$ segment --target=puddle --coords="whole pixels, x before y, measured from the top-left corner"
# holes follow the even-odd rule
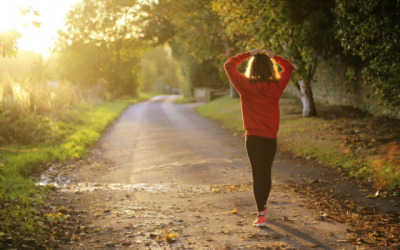
[[[181,193],[182,196],[186,193],[200,193],[213,192],[216,190],[209,185],[199,185],[195,186],[191,185],[185,185],[174,183],[154,183],[156,184],[144,183],[129,184],[123,183],[108,183],[86,182],[79,182],[79,170],[82,165],[89,165],[93,166],[94,162],[90,159],[82,162],[73,162],[55,163],[48,167],[35,181],[36,185],[52,185],[58,188],[62,192],[78,193],[87,192],[91,192],[99,190],[120,191],[149,192],[154,193],[172,192]],[[183,161],[179,161],[166,164],[161,164],[145,168],[147,169],[152,168],[165,169],[165,168],[181,166],[183,167],[206,163],[211,160],[197,159],[199,160]],[[217,158],[210,161],[221,163],[234,163],[234,160],[225,158]],[[116,170],[115,166],[111,165],[108,169],[110,171]],[[92,154],[97,155],[101,153],[100,149],[97,153],[96,151],[91,152]],[[141,168],[137,168],[133,172],[141,170]],[[102,161],[100,165],[104,164]]]
[[[51,184],[58,187],[60,186],[59,183],[63,183],[63,184],[67,185],[73,182],[67,174],[62,174],[69,170],[71,168],[65,167],[61,167],[54,164],[53,165],[43,172],[36,183],[36,185],[47,185]]]
[[[36,185],[53,185],[58,188],[63,192],[89,192],[99,190],[126,191],[134,191],[157,192],[175,191],[178,192],[207,192],[211,191],[211,187],[208,185],[193,186],[189,185],[171,184],[162,184],[164,183],[156,184],[141,183],[137,184],[111,183],[98,183],[94,182],[76,183],[71,179],[72,175],[66,174],[71,170],[71,166],[62,166],[53,164],[53,165],[43,172],[36,182]]]
[[[209,185],[191,186],[187,185],[171,184],[151,184],[145,183],[133,184],[111,183],[96,183],[83,183],[69,184],[65,184],[58,186],[62,192],[90,192],[98,190],[123,191],[134,191],[141,192],[139,191],[150,192],[163,192],[172,191],[185,193],[186,192],[194,192],[198,193],[211,192],[212,190]]]

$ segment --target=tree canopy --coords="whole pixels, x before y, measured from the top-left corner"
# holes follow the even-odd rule
[[[336,4],[334,11],[336,18],[336,36],[340,41],[345,53],[360,56],[365,62],[362,69],[362,80],[365,85],[372,87],[378,98],[379,105],[384,105],[393,110],[399,110],[400,104],[400,17],[399,13],[400,7],[399,1],[387,0],[378,1],[374,0],[365,0],[361,2],[354,0],[336,0]],[[352,80],[355,78],[355,69],[350,67],[348,74]]]
[[[66,31],[59,31],[59,36],[54,51],[59,54],[59,69],[61,77],[78,84],[85,85],[94,85],[103,80],[109,93],[115,96],[128,95],[135,95],[140,85],[138,77],[140,70],[140,59],[143,52],[144,45],[138,38],[138,30],[136,25],[137,4],[137,0],[116,0],[112,1],[104,0],[85,0],[76,4],[67,15],[66,20]]]
[[[229,0],[213,0],[212,5],[213,10],[219,14],[221,19],[226,25],[226,33],[230,39],[249,50],[255,48],[268,48],[284,57],[289,58],[294,65],[296,69],[292,77],[292,82],[299,84],[303,98],[303,116],[312,116],[316,115],[310,82],[311,84],[318,61],[325,57],[331,56],[333,53],[337,53],[340,45],[334,38],[334,19],[330,9],[334,7],[334,1],[305,0],[298,4],[294,4],[289,0],[273,0],[261,1],[253,0],[249,1]]]
[[[183,92],[190,95],[194,87],[198,87],[205,86],[215,88],[227,87],[228,80],[225,75],[222,65],[226,58],[226,52],[227,41],[221,21],[216,14],[210,9],[211,0],[202,0],[198,1],[192,0],[187,1],[171,0],[167,1],[162,0],[143,5],[141,10],[149,12],[142,27],[143,34],[143,38],[150,41],[154,44],[161,44],[168,43],[172,49],[174,58],[178,61],[178,70],[181,74],[179,78]]]

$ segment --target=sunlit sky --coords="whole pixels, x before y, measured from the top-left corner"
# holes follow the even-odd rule
[[[27,50],[31,50],[37,53],[41,53],[44,58],[48,57],[50,54],[49,48],[53,46],[54,42],[52,38],[56,39],[58,29],[62,29],[64,25],[64,18],[71,7],[76,3],[82,0],[0,0],[0,31],[4,31],[11,28],[15,28],[25,36],[18,40],[18,49]],[[32,6],[31,12],[25,16],[20,15],[19,6],[23,9],[27,9]],[[31,24],[33,20],[41,23],[41,27],[37,28]],[[41,15],[38,17],[33,15],[33,10],[35,10]],[[23,27],[23,23],[28,23],[27,27]]]

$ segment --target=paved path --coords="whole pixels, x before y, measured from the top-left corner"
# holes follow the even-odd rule
[[[157,96],[146,102],[139,103],[128,108],[116,122],[110,127],[97,146],[78,166],[79,172],[76,176],[76,184],[64,190],[62,195],[73,204],[90,212],[85,223],[97,233],[82,237],[79,244],[64,246],[70,249],[97,249],[108,242],[115,248],[158,249],[266,249],[270,248],[280,249],[353,249],[354,245],[339,240],[346,238],[346,230],[350,227],[337,223],[315,220],[314,211],[304,207],[309,201],[283,189],[274,189],[271,194],[267,219],[268,228],[255,228],[251,224],[255,217],[255,204],[251,187],[251,172],[248,166],[243,137],[236,136],[216,122],[199,116],[193,108],[196,104],[177,105],[173,102],[178,96]],[[288,179],[311,178],[331,171],[315,167],[300,167],[300,163],[278,154],[274,164],[274,184],[284,183]],[[165,243],[163,229],[169,232],[179,232],[179,237],[175,242]],[[154,234],[158,234],[159,240]]]
[[[190,105],[177,105],[173,102],[178,96],[162,96],[154,98],[150,101],[140,103],[129,108],[116,122],[102,140],[103,144],[107,149],[106,156],[114,161],[117,167],[107,179],[112,182],[133,183],[149,183],[172,182],[194,185],[223,183],[232,182],[228,176],[221,171],[227,167],[246,167],[247,162],[243,148],[242,139],[236,138],[232,139],[229,132],[221,129],[219,124],[199,116]],[[247,180],[250,176],[248,172],[243,179]],[[232,158],[236,155],[241,158]],[[241,179],[236,177],[236,182]]]

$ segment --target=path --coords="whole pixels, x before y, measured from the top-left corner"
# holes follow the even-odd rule
[[[317,178],[329,175],[339,179],[341,175],[331,170],[309,166],[305,167],[300,160],[292,160],[282,153],[277,155],[274,165],[274,189],[271,194],[269,204],[267,228],[256,228],[251,225],[255,217],[255,206],[251,185],[251,172],[249,168],[244,147],[244,139],[223,128],[216,122],[200,117],[193,108],[196,104],[178,105],[173,103],[177,96],[160,96],[132,106],[111,126],[98,144],[87,157],[76,163],[71,175],[75,182],[57,193],[53,198],[53,206],[63,205],[79,214],[78,222],[86,226],[67,233],[75,235],[75,240],[63,245],[63,249],[97,249],[108,244],[110,249],[128,248],[145,249],[269,249],[342,249],[353,249],[354,245],[340,241],[345,239],[350,227],[339,223],[316,220],[315,210],[307,209],[308,200],[277,186],[289,179],[300,180]],[[176,241],[166,242],[164,230],[179,233]],[[344,182],[342,189],[348,188]],[[331,184],[340,189],[340,185]],[[348,196],[358,196],[352,193]]]

